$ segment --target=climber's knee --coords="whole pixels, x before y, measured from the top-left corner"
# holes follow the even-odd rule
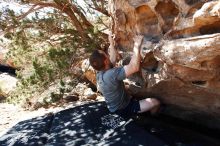
[[[139,101],[140,105],[140,112],[138,113],[140,113],[144,112],[149,111],[154,108],[159,106],[160,104],[159,100],[158,100],[155,98],[147,98]]]

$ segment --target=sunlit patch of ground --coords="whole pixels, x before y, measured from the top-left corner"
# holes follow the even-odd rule
[[[47,107],[43,107],[33,111],[27,110],[24,109],[18,106],[16,106],[12,104],[4,103],[0,103],[0,136],[2,136],[5,132],[9,131],[7,130],[9,129],[20,121],[26,120],[29,119],[47,114],[53,113],[79,105],[81,105],[90,102],[102,101],[104,99],[100,96],[97,100],[78,101],[72,102],[63,102],[52,104]]]

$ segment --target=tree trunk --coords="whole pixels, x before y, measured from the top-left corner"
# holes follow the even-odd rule
[[[135,34],[140,34],[144,35],[144,39],[142,47],[142,64],[141,72],[137,78],[130,79],[142,87],[135,87],[135,94],[141,96],[149,96],[158,97],[167,107],[164,113],[187,120],[202,124],[212,128],[220,128],[219,121],[220,123],[220,1],[211,1],[202,0],[198,1],[192,0],[164,0],[160,1],[156,0],[123,0],[117,1],[113,0],[109,0],[109,14],[113,17],[112,26],[112,30],[116,37],[115,42],[118,50],[122,50],[122,56],[127,56],[133,47],[133,38]]]

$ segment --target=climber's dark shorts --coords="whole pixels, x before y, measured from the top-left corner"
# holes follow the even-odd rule
[[[129,117],[131,117],[137,114],[140,110],[140,105],[139,101],[135,99],[131,99],[128,105],[123,109],[121,109],[116,111],[116,114],[118,114],[122,116]]]

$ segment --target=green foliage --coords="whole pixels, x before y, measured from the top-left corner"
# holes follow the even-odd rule
[[[8,101],[16,103],[19,102],[26,101],[26,99],[31,99],[39,95],[50,87],[55,81],[59,80],[59,93],[55,93],[51,92],[50,96],[52,100],[45,100],[45,104],[49,104],[51,101],[54,102],[61,98],[64,93],[71,90],[67,89],[65,83],[63,80],[66,77],[71,76],[70,68],[73,60],[76,61],[86,57],[84,54],[77,54],[77,50],[81,48],[85,48],[85,54],[95,49],[100,48],[101,44],[105,44],[106,40],[106,36],[99,30],[104,26],[100,23],[104,23],[100,19],[101,14],[95,14],[93,17],[95,10],[88,10],[88,12],[92,14],[86,14],[85,9],[81,7],[75,0],[71,3],[76,5],[79,13],[73,12],[83,28],[86,39],[82,37],[73,22],[70,16],[73,13],[64,13],[68,10],[61,10],[54,8],[48,8],[41,10],[34,11],[32,14],[27,17],[22,18],[22,13],[11,10],[7,7],[1,10],[0,11],[0,30],[5,31],[4,37],[11,41],[10,42],[7,47],[9,50],[6,59],[10,59],[18,69],[16,73],[19,80],[16,91],[8,98]],[[99,6],[103,9],[106,8],[106,1],[89,1],[84,2],[87,4],[88,9],[91,9],[90,5],[95,4],[95,7]],[[55,0],[50,2],[59,5],[66,5],[69,1],[65,0],[61,1]],[[31,3],[31,1],[25,0],[19,0],[18,2],[26,6]],[[86,24],[82,16],[84,14],[88,22],[90,21],[91,25]],[[46,1],[38,1],[42,3]],[[92,16],[91,19],[87,16]]]
[[[57,79],[61,79],[60,83],[61,87],[65,85],[62,79],[70,75],[69,69],[71,64],[71,56],[74,54],[69,49],[61,48],[49,48],[47,53],[44,57],[40,58],[35,57],[32,59],[32,63],[28,69],[17,71],[17,75],[20,80],[20,85],[18,86],[18,90],[11,96],[14,96],[18,98],[16,99],[21,99],[24,97],[18,97],[21,95],[25,95],[27,99],[28,98],[32,97],[36,93],[48,88],[51,82],[55,81]],[[64,92],[64,88],[61,88],[60,89],[60,93],[63,94]],[[26,70],[28,70],[28,75],[24,74]],[[35,87],[33,91],[33,86],[35,86]],[[56,102],[56,99],[52,100]]]

